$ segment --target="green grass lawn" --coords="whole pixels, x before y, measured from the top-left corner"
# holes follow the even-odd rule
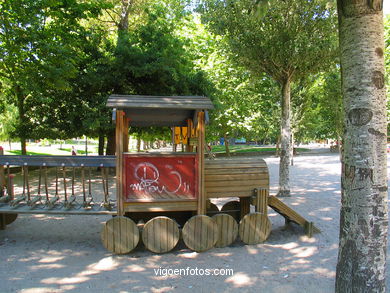
[[[27,151],[27,155],[54,155],[50,153],[43,153],[33,152]],[[7,151],[7,152],[12,154],[15,155],[21,155],[21,150],[13,150],[11,151]]]
[[[72,154],[72,149],[70,148],[63,148],[59,149],[60,151],[69,152],[69,154]],[[87,153],[84,150],[76,149],[76,153],[79,155],[84,155]],[[88,154],[95,153],[97,152],[97,148],[88,148]]]
[[[245,145],[236,145],[232,146],[228,146],[231,153],[240,153],[259,152],[276,152],[276,148],[275,147],[271,148],[257,146]],[[212,151],[215,153],[225,153],[225,146],[223,145],[219,145],[217,146],[212,146]],[[295,149],[299,152],[303,152],[308,151],[308,149],[302,148],[297,148]]]
[[[68,153],[71,154],[71,148],[60,148],[59,150],[66,152],[70,152]],[[85,150],[81,150],[77,149],[76,152],[78,154],[86,155],[84,154],[86,154]],[[88,153],[91,153],[91,151],[88,151]]]

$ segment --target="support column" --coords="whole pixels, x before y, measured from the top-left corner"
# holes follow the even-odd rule
[[[204,180],[204,157],[205,135],[205,126],[204,111],[198,113],[198,144],[197,148],[198,162],[198,192],[198,214],[206,214],[206,198]]]
[[[124,112],[121,110],[117,110],[116,113],[116,176],[117,180],[116,189],[117,207],[118,211],[118,216],[124,216],[123,195],[123,151],[124,147],[123,143],[124,139]]]

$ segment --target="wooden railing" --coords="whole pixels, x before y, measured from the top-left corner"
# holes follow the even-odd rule
[[[110,168],[115,168],[115,156],[8,156],[0,155],[0,181],[1,185],[0,200],[0,212],[23,213],[32,213],[99,214],[114,214],[116,209],[115,200],[111,196],[109,190],[109,173]],[[18,178],[17,185],[12,170],[15,167],[21,169],[21,174]],[[101,185],[98,192],[104,194],[98,199],[95,195],[96,188],[92,188],[97,184]],[[32,179],[31,172],[37,173]],[[18,193],[14,190],[18,184]]]

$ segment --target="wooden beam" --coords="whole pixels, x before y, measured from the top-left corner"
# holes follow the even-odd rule
[[[130,119],[123,115],[123,152],[128,152],[129,150],[129,127]]]
[[[205,127],[204,112],[200,111],[198,114],[198,138],[199,136],[197,149],[198,159],[198,181],[199,179],[198,186],[198,215],[202,215],[206,214],[206,196],[205,192],[204,173],[205,166],[204,159],[205,136]]]
[[[192,136],[191,133],[192,135],[192,130],[193,126],[192,125],[192,121],[191,119],[187,119],[188,138],[186,149],[187,152],[193,152],[193,147],[194,146],[190,145],[190,141]]]
[[[269,193],[268,189],[264,188],[263,188],[256,189],[256,196],[255,194],[256,199],[255,205],[256,209],[256,213],[257,212],[264,214],[266,216],[267,216],[268,200],[268,193]]]
[[[243,219],[245,215],[249,214],[250,212],[250,197],[241,197],[239,198],[240,202],[240,211],[241,219]]]
[[[123,168],[122,164],[123,160],[123,153],[124,145],[123,147],[124,121],[124,112],[121,110],[117,110],[116,117],[116,176],[117,180],[116,189],[116,193],[118,209],[118,216],[124,216],[123,197],[123,187],[124,179],[122,178],[123,174]]]

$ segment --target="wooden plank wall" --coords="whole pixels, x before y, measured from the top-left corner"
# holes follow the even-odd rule
[[[205,188],[208,198],[227,197],[237,196],[240,197],[248,197],[254,195],[253,193],[254,189],[263,188],[269,190],[269,175],[267,165],[263,159],[243,158],[234,158],[230,159],[205,160]]]

